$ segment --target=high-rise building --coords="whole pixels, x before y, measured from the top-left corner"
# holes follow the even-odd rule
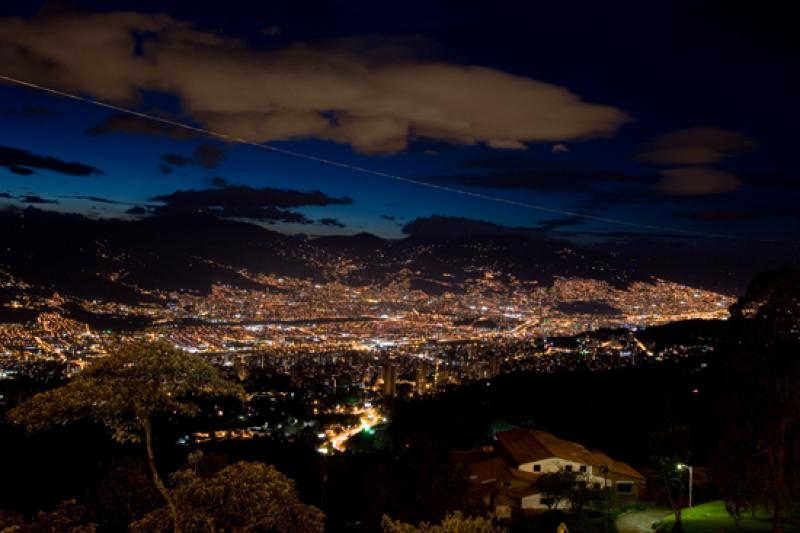
[[[500,374],[501,366],[502,361],[500,356],[496,355],[492,355],[489,359],[488,364],[488,378],[494,378]]]
[[[419,396],[426,393],[428,385],[428,380],[429,366],[428,362],[424,360],[417,361],[416,374],[416,391]]]
[[[393,365],[390,359],[386,358],[384,362],[382,371],[383,385],[383,393],[385,397],[394,397],[396,394],[397,367]]]
[[[239,355],[234,361],[234,366],[237,376],[240,381],[245,381],[249,375],[249,371],[248,362],[243,355]]]
[[[437,390],[441,390],[446,388],[450,383],[450,372],[448,367],[446,364],[437,362],[436,370],[435,375],[435,386]]]

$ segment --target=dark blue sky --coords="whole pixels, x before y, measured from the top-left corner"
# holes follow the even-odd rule
[[[0,56],[6,75],[312,155],[486,195],[648,225],[757,238],[800,241],[800,180],[794,146],[800,113],[796,34],[789,13],[767,8],[740,10],[728,4],[662,2],[616,11],[598,3],[480,2],[288,2],[284,3],[220,2],[78,2],[69,7],[10,1],[0,7]],[[36,201],[44,208],[103,216],[146,216],[179,210],[207,209],[309,234],[367,231],[397,237],[406,221],[435,214],[475,218],[510,226],[541,226],[566,237],[629,230],[633,228],[518,207],[427,188],[243,146],[181,134],[121,117],[115,112],[2,83],[0,87],[0,203],[20,207]],[[274,189],[323,192],[326,200],[287,196]],[[127,12],[167,14],[147,19]],[[205,191],[193,196],[171,194],[185,190]]]

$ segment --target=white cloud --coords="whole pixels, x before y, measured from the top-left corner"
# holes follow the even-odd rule
[[[695,195],[716,194],[734,191],[742,185],[741,179],[729,173],[710,166],[731,157],[755,151],[758,147],[758,143],[742,133],[721,128],[707,127],[697,127],[674,131],[658,137],[643,145],[639,154],[639,159],[660,165],[678,167],[659,171],[660,177],[653,187],[654,191],[664,194],[675,195]]]
[[[0,59],[7,74],[117,102],[136,100],[141,89],[173,93],[179,97],[186,112],[206,127],[258,141],[316,138],[349,144],[363,152],[393,152],[405,149],[410,138],[421,137],[452,143],[484,143],[491,146],[520,149],[531,143],[610,136],[631,117],[615,107],[588,103],[566,88],[484,67],[457,65],[419,59],[419,50],[405,42],[373,42],[351,39],[315,44],[296,44],[283,49],[257,50],[237,40],[198,30],[166,15],[147,15],[138,13],[66,14],[44,14],[30,19],[0,18]],[[151,33],[137,55],[134,34]]]

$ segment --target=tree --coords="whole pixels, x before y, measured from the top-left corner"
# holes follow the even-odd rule
[[[421,433],[417,433],[414,438],[401,446],[392,464],[389,482],[379,480],[390,489],[386,504],[380,512],[389,513],[398,519],[414,523],[444,516],[449,511],[466,511],[477,503],[467,489],[469,485],[463,467],[458,466],[454,468],[450,460],[449,450],[441,443]]]
[[[124,531],[131,522],[141,518],[151,511],[163,505],[163,498],[154,486],[149,468],[145,460],[126,456],[119,458],[114,458],[103,471],[95,483],[91,496],[88,500],[91,504],[90,509],[93,518],[109,530]]]
[[[548,509],[551,510],[558,508],[561,503],[569,500],[578,485],[577,473],[573,471],[567,471],[562,469],[556,472],[542,474],[536,482],[536,488],[540,490],[543,496],[548,499]]]
[[[603,489],[592,488],[586,481],[578,481],[573,487],[569,495],[569,500],[572,512],[578,515],[582,514],[586,508],[593,504],[600,502],[603,496],[601,492]]]
[[[797,327],[800,322],[800,269],[788,267],[758,273],[749,284],[744,295],[737,300],[730,308],[731,317],[735,320],[754,318],[769,322],[774,327],[785,332],[792,332],[796,335],[800,333]]]
[[[751,444],[753,440],[750,434],[752,425],[743,420],[732,424],[725,429],[725,436],[717,447],[711,461],[711,470],[714,481],[725,504],[725,508],[733,518],[738,529],[744,513],[749,510],[754,512],[758,505],[767,503],[765,496],[770,491],[765,485],[765,475]],[[731,408],[731,403],[726,401],[727,408]]]
[[[687,427],[675,426],[661,432],[652,433],[649,437],[649,441],[652,464],[667,495],[669,503],[675,517],[672,532],[682,532],[682,504],[684,480],[684,473],[680,467],[689,461],[689,431]]]
[[[0,515],[0,533],[95,533],[96,525],[92,523],[86,523],[84,519],[86,512],[85,508],[77,504],[75,500],[68,500],[60,503],[54,511],[48,512],[40,512],[28,523],[20,517],[13,517],[5,519]]]
[[[744,295],[731,309],[732,341],[720,351],[718,362],[722,370],[719,380],[718,409],[722,425],[718,454],[735,472],[725,471],[725,465],[716,464],[715,481],[726,502],[726,506],[735,518],[741,511],[761,503],[768,505],[773,515],[773,532],[782,532],[785,511],[796,501],[800,485],[800,356],[800,269],[785,268],[760,274],[750,283]]]
[[[419,526],[415,526],[394,520],[384,514],[382,521],[382,525],[384,533],[506,533],[506,529],[493,523],[492,519],[481,517],[470,517],[462,515],[459,511],[447,515],[440,524],[430,524],[426,522],[422,522]]]
[[[207,478],[200,477],[190,468],[173,474],[173,487],[170,495],[178,510],[180,527],[187,531],[225,532],[232,531],[267,531],[277,533],[321,533],[323,529],[323,513],[315,507],[300,503],[293,481],[272,467],[259,463],[242,461],[226,467]],[[150,513],[130,526],[131,533],[144,533],[167,532],[172,524],[170,508],[165,507]]]
[[[140,441],[143,436],[153,483],[165,500],[173,517],[175,532],[180,533],[177,509],[158,472],[153,447],[152,417],[159,412],[188,416],[198,415],[199,409],[193,399],[199,395],[236,395],[242,392],[240,387],[224,379],[213,366],[198,356],[187,354],[164,342],[149,343],[136,342],[122,345],[109,356],[99,360],[62,387],[38,394],[9,412],[9,420],[34,431],[80,419],[89,419],[105,426],[112,431],[114,440],[121,442]]]

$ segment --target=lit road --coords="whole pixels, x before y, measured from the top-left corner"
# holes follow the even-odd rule
[[[624,514],[616,520],[615,525],[618,533],[644,533],[653,531],[652,525],[660,521],[664,518],[669,515],[669,512],[662,509],[653,509],[655,510],[635,511]]]
[[[344,445],[346,441],[360,432],[371,429],[378,424],[384,421],[383,417],[376,407],[371,407],[363,410],[360,414],[360,425],[349,427],[337,433],[330,431],[327,435],[328,441],[333,449],[340,452],[344,451]],[[320,448],[321,451],[326,448]]]

